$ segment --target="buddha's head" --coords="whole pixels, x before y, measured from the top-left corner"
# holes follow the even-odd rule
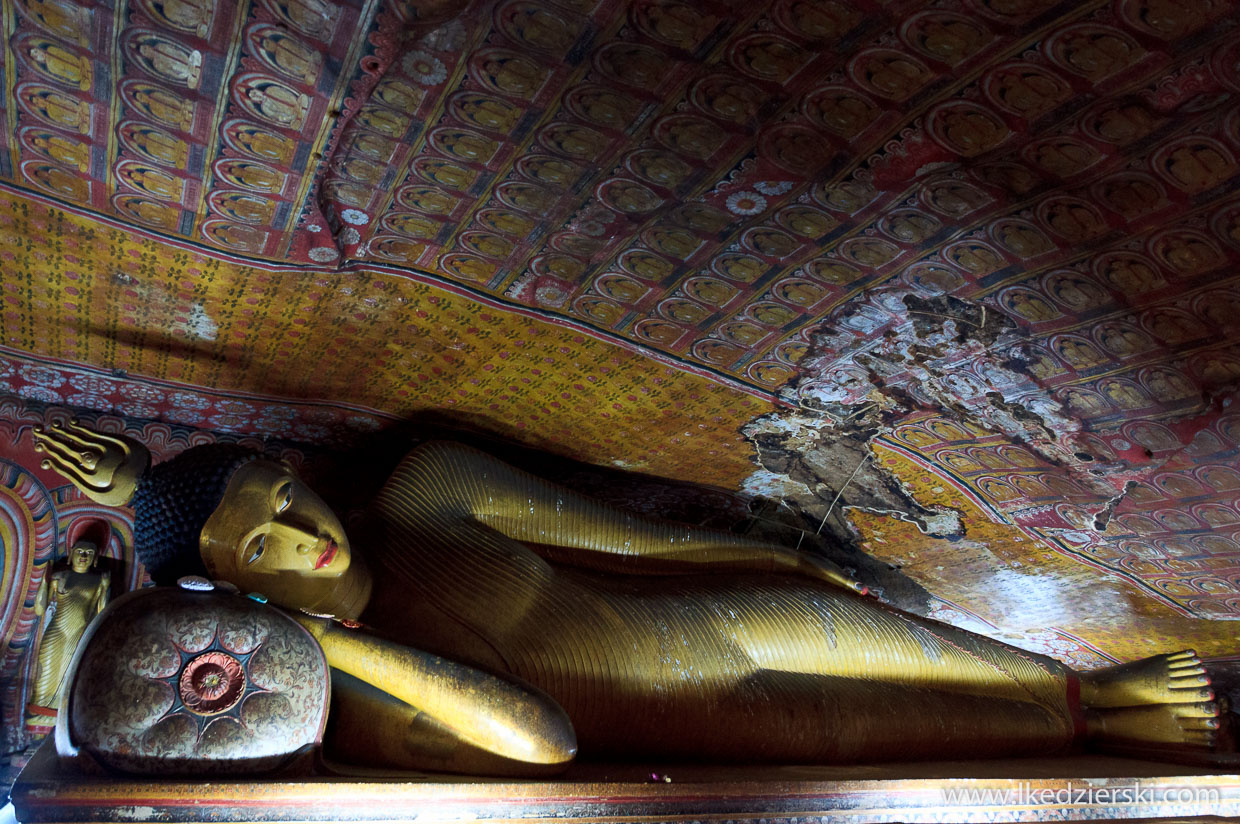
[[[84,573],[90,570],[94,563],[97,555],[97,548],[91,543],[84,541],[78,541],[71,549],[69,553],[69,560],[72,571],[76,573]]]
[[[143,478],[135,498],[135,549],[157,584],[173,584],[180,576],[197,575],[230,582],[245,592],[259,593],[278,605],[356,619],[370,595],[370,578],[362,562],[352,557],[343,527],[326,503],[303,483],[289,466],[232,444],[197,447],[152,468]]]

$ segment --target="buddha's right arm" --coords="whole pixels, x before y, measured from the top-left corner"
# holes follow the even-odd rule
[[[374,767],[449,772],[487,776],[546,777],[563,771],[570,763],[540,764],[506,758],[468,744],[452,731],[416,708],[337,669],[332,669],[331,720],[325,745],[328,755],[345,763]]]
[[[493,675],[347,628],[329,620],[295,613],[290,613],[317,638],[330,666],[363,681],[425,713],[469,745],[507,759],[541,765],[566,764],[574,758],[577,749],[575,733],[566,713],[551,697],[530,686]]]
[[[33,607],[34,614],[40,617],[44,616],[49,603],[50,595],[49,573],[45,573],[44,577],[39,586]]]
[[[96,589],[95,599],[92,608],[92,615],[97,615],[105,609],[110,599],[110,587],[111,579],[110,572],[105,572],[101,574],[99,583]]]
[[[682,574],[696,572],[774,572],[809,576],[856,592],[865,590],[834,563],[789,548],[749,540],[731,533],[670,522],[626,512],[526,473],[480,451],[456,443],[432,442],[415,449],[396,470],[380,497],[380,506],[409,519],[423,512],[446,522],[476,520],[554,561],[589,568],[628,574]]]

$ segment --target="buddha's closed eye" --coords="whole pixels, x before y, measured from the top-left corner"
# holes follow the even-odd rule
[[[273,506],[276,513],[281,513],[288,509],[292,502],[292,485],[291,481],[285,481],[276,487],[273,497]]]
[[[251,565],[257,562],[265,552],[266,534],[261,534],[252,540],[247,548],[248,556],[245,564]]]

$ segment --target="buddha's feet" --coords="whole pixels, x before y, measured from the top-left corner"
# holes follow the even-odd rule
[[[1090,708],[1127,707],[1154,704],[1174,704],[1210,701],[1215,698],[1211,683],[1199,658],[1192,649],[1179,652],[1146,658],[1136,661],[1080,674],[1082,703]]]
[[[1102,745],[1153,747],[1169,746],[1213,748],[1220,724],[1218,707],[1212,702],[1173,704],[1159,704],[1131,707],[1107,708],[1086,711],[1087,731],[1090,738]]]
[[[1185,650],[1081,674],[1081,698],[1086,712],[1089,737],[1102,745],[1169,746],[1213,747],[1219,726],[1219,709],[1205,669],[1195,651]]]

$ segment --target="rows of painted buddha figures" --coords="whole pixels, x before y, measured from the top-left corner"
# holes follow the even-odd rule
[[[1043,276],[1081,264],[1081,252],[1140,233],[1149,243],[1096,258],[1120,291],[1143,276],[1165,282],[1222,267],[1235,210],[1219,200],[1237,169],[1237,117],[1225,103],[1235,86],[1234,8],[1220,4],[1186,10],[1143,0],[1069,7],[1045,3],[960,3],[897,17],[886,10],[786,1],[751,8],[659,2],[562,4],[553,10],[526,2],[506,2],[444,28],[386,76],[401,91],[352,123],[329,192],[337,192],[348,254],[422,269],[555,313],[563,313],[761,387],[779,387],[792,376],[819,317],[862,289],[895,277],[939,291],[988,292],[1009,285],[1030,269]],[[1074,317],[1090,309],[1063,281],[1060,301],[1004,291],[1005,307],[1017,315]]]
[[[301,224],[322,220],[308,195],[315,183],[314,171],[334,121],[328,111],[344,90],[337,72],[342,63],[357,58],[359,8],[317,0],[262,0],[251,5],[219,0],[146,1],[121,5],[63,0],[11,0],[15,29],[8,35],[8,52],[18,80],[8,104],[10,125],[16,125],[3,162],[8,175],[35,190],[137,226],[233,252],[284,257],[296,245],[304,258],[309,238],[296,239]]]

